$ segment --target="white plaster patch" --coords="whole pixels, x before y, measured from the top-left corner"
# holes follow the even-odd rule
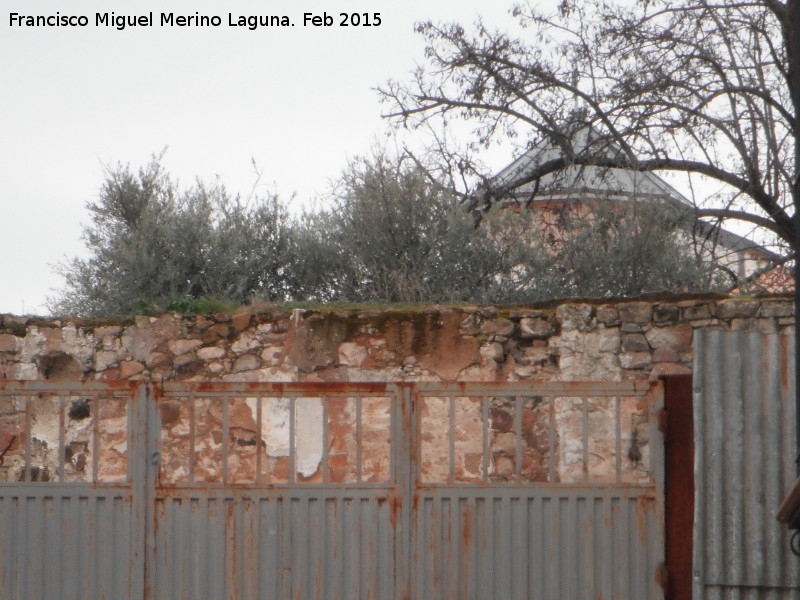
[[[273,457],[283,457],[289,455],[289,417],[290,400],[286,398],[266,398],[262,407],[262,418],[261,433],[267,455]]]
[[[309,477],[317,471],[322,460],[323,448],[323,408],[321,399],[314,397],[303,397],[295,399],[295,471],[305,477]],[[285,457],[290,455],[290,419],[291,401],[287,398],[268,398],[263,400],[261,433],[267,455],[273,457]],[[255,412],[257,399],[247,398],[248,406]]]
[[[296,398],[295,443],[296,452],[295,459],[297,472],[305,477],[311,477],[318,469],[323,455],[323,412],[322,399],[313,397]]]

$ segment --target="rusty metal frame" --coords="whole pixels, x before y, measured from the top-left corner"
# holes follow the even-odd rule
[[[408,435],[401,429],[394,429],[394,423],[400,418],[397,403],[410,384],[377,382],[345,384],[313,382],[309,383],[295,382],[287,383],[166,382],[152,386],[157,403],[173,399],[190,399],[210,398],[223,400],[223,445],[228,437],[227,426],[229,407],[227,400],[246,398],[265,399],[289,399],[289,478],[287,482],[263,481],[259,460],[253,482],[233,483],[227,481],[226,471],[229,455],[224,445],[222,460],[223,475],[221,481],[210,483],[198,483],[192,480],[187,484],[159,484],[159,489],[176,488],[218,488],[222,489],[291,488],[300,485],[296,478],[297,473],[296,456],[296,436],[297,400],[317,397],[321,401],[323,434],[321,466],[323,482],[301,484],[318,488],[330,487],[336,489],[343,487],[384,489],[393,487],[397,481],[398,457],[402,455],[398,445],[401,438]],[[332,483],[328,481],[329,449],[327,445],[329,398],[354,399],[356,404],[356,481],[347,483]],[[362,432],[362,403],[364,398],[386,398],[390,403],[390,422],[393,429],[389,439],[390,451],[390,469],[388,481],[374,483],[363,481]],[[190,402],[190,438],[191,442],[190,465],[194,459],[195,402]],[[260,448],[263,413],[262,402],[257,402],[256,418],[259,428],[257,444]]]
[[[587,488],[607,487],[609,482],[588,482],[589,431],[587,398],[609,399],[613,401],[615,417],[615,480],[613,484],[618,487],[649,488],[662,479],[661,473],[652,473],[653,483],[627,483],[622,481],[621,473],[622,439],[620,408],[623,398],[648,397],[649,423],[657,423],[658,412],[663,406],[663,388],[660,383],[648,381],[626,381],[622,382],[578,382],[506,383],[498,384],[476,383],[417,383],[413,388],[415,405],[429,398],[442,398],[448,401],[449,432],[448,481],[432,483],[415,479],[418,486],[431,487],[521,486],[551,487],[561,489],[566,487]],[[472,481],[456,482],[453,475],[455,442],[455,398],[480,398],[481,406],[483,455],[480,482]],[[522,451],[522,399],[532,397],[545,398],[550,404],[548,430],[549,446],[548,482],[535,482],[523,481],[520,470]],[[583,481],[571,483],[555,482],[555,415],[556,401],[571,398],[581,398]],[[514,399],[513,431],[515,435],[515,455],[514,476],[512,481],[489,480],[490,425],[489,410],[489,399],[500,397]],[[421,448],[418,435],[415,439],[416,463],[421,462]],[[648,439],[658,439],[660,432],[652,426],[648,429]],[[416,410],[416,426],[422,430],[421,411]],[[660,460],[661,455],[657,453],[654,459]]]
[[[119,399],[132,399],[140,385],[129,382],[111,382],[89,381],[84,382],[10,381],[2,380],[0,384],[0,397],[25,397],[25,429],[28,434],[32,433],[32,414],[31,409],[32,399],[36,397],[53,397],[57,399],[59,419],[58,464],[54,473],[56,480],[49,483],[67,486],[85,486],[87,482],[73,481],[65,481],[65,421],[64,414],[67,408],[67,400],[71,398],[83,398],[91,403],[91,414],[97,415],[100,398]],[[129,486],[131,481],[130,474],[124,482],[103,482],[98,480],[97,450],[99,437],[98,432],[98,419],[93,419],[92,423],[91,440],[92,486],[101,487],[105,486],[112,487]],[[24,476],[26,480],[32,475],[32,435],[26,435],[25,440]],[[132,403],[128,402],[127,419],[129,424],[134,417],[132,413]],[[14,482],[23,485],[26,481]],[[9,483],[0,483],[0,485],[9,485]]]

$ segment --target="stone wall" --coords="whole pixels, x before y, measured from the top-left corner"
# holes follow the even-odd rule
[[[793,302],[784,298],[624,302],[616,304],[565,303],[551,308],[446,308],[419,310],[244,311],[234,315],[137,317],[131,322],[50,321],[5,315],[0,322],[0,379],[46,379],[279,381],[419,381],[622,380],[691,372],[693,331],[700,327],[784,333],[793,328]],[[428,397],[421,404],[421,475],[424,481],[439,482],[448,480],[451,412],[455,424],[453,466],[456,481],[481,481],[486,467],[489,481],[511,480],[520,459],[519,477],[528,482],[580,483],[616,481],[642,483],[650,481],[647,405],[638,398],[619,398],[619,407],[608,398],[522,398],[520,423],[515,426],[515,406],[504,397],[491,398],[487,407],[489,464],[483,465],[483,409],[479,397],[438,398]],[[296,481],[321,482],[323,447],[330,449],[327,477],[333,483],[388,480],[390,398],[365,396],[357,411],[354,398],[328,399],[326,414],[320,398],[299,398],[293,410],[286,398],[233,398],[229,405],[229,454],[223,459],[222,404],[190,395],[161,402],[162,484],[219,482],[225,462],[231,483],[286,482],[289,477],[289,410],[296,411]],[[30,478],[49,480],[62,470],[65,481],[118,481],[126,478],[128,422],[124,399],[81,395],[61,401],[51,397],[0,397],[0,482],[23,479],[27,434],[30,438]],[[323,413],[327,415],[328,442],[323,443]],[[356,448],[356,429],[361,430],[362,448]]]
[[[411,380],[478,381],[542,379],[549,380],[610,380],[655,378],[663,374],[688,373],[691,368],[693,331],[698,327],[783,332],[794,327],[792,300],[785,298],[763,299],[696,299],[669,301],[639,301],[610,304],[565,303],[552,308],[517,308],[469,307],[379,311],[352,309],[243,311],[234,315],[186,316],[167,314],[153,317],[139,316],[129,322],[92,322],[77,320],[47,320],[0,315],[0,379],[88,379],[266,381],[370,381]]]

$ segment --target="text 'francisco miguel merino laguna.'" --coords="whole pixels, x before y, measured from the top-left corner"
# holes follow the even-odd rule
[[[29,15],[18,13],[9,13],[9,26],[28,27],[105,27],[123,30],[129,27],[152,27],[156,25],[162,27],[240,27],[252,30],[265,27],[291,27],[298,23],[305,27],[376,27],[381,25],[381,14],[377,12],[349,12],[317,14],[306,12],[296,22],[287,15],[237,15],[227,12],[227,18],[217,15],[202,15],[198,12],[191,14],[159,13],[157,20],[152,12],[136,15],[119,15],[113,12],[97,13],[91,18],[85,15],[70,15],[58,13],[47,15]]]

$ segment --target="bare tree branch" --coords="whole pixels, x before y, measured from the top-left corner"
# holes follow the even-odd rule
[[[548,145],[558,152],[542,154],[513,180],[496,181],[476,168],[473,180],[458,182],[469,208],[484,210],[525,188],[526,192],[547,193],[543,181],[573,167],[634,170],[640,172],[684,172],[710,178],[725,185],[728,199],[697,214],[739,219],[777,236],[791,247],[796,245],[793,217],[800,96],[793,98],[792,82],[800,73],[789,68],[789,14],[787,4],[776,0],[733,2],[698,0],[690,2],[597,3],[577,0],[560,4],[556,15],[545,15],[530,3],[513,8],[526,32],[524,38],[490,30],[479,21],[471,31],[454,24],[421,23],[416,27],[427,43],[426,61],[408,86],[392,82],[378,90],[390,108],[386,116],[411,128],[437,120],[461,119],[473,125],[473,150],[509,137],[522,139],[524,148]],[[574,134],[582,129],[593,132],[589,139]]]

